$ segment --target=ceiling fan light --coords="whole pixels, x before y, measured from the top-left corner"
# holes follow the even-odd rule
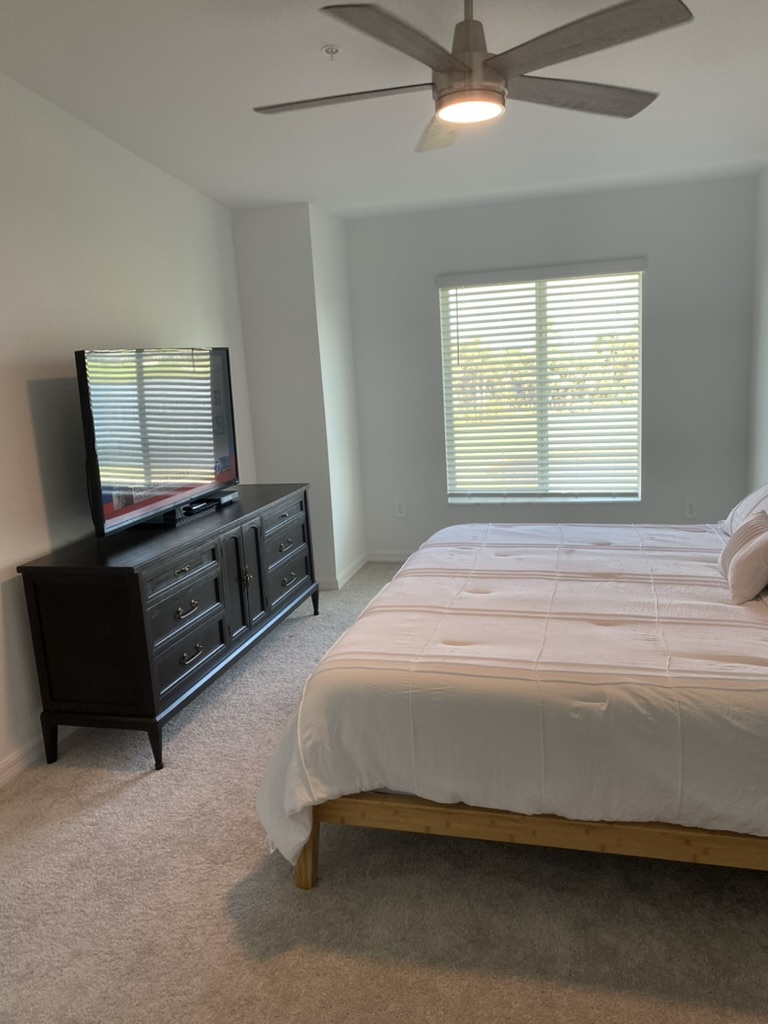
[[[501,93],[490,90],[466,90],[459,92],[449,93],[438,100],[436,113],[441,120],[453,123],[474,123],[490,120],[501,115],[505,110],[504,98]]]

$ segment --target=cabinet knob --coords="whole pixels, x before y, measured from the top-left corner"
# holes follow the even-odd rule
[[[244,565],[242,569],[242,583],[248,588],[253,580],[253,574],[251,574],[247,565]]]

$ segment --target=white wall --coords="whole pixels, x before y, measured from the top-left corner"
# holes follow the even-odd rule
[[[314,294],[313,262],[308,205],[288,204],[279,206],[238,211],[233,216],[235,246],[253,428],[253,440],[259,481],[311,484],[309,496],[316,574],[323,587],[335,586],[335,566],[328,458]]]
[[[700,182],[354,219],[347,226],[352,318],[358,386],[368,544],[372,557],[402,557],[440,526],[467,520],[681,521],[684,498],[696,498],[700,521],[719,520],[745,491],[748,479],[748,402],[751,353],[756,180],[748,176],[718,181]],[[448,506],[445,493],[440,346],[436,275],[444,273],[589,261],[646,255],[644,294],[643,384],[643,493],[641,503]],[[405,501],[407,518],[393,518],[393,501]]]
[[[310,215],[318,339],[324,400],[336,570],[339,587],[343,586],[367,559],[353,350],[349,312],[349,299],[344,224],[339,218],[310,207]]]
[[[335,589],[365,558],[361,487],[348,320],[346,266],[341,225],[333,218],[302,203],[236,211],[233,221],[258,475],[262,481],[308,482],[316,573],[322,588]]]
[[[756,215],[757,245],[755,264],[755,318],[752,393],[750,488],[754,488],[768,482],[768,169],[760,175],[758,187],[758,198]]]
[[[0,432],[3,442],[0,455],[0,584],[2,616],[0,623],[0,781],[39,753],[39,697],[21,581],[14,567],[92,530],[85,492],[84,455],[72,351],[86,347],[226,345],[230,347],[235,379],[236,415],[243,481],[253,480],[255,470],[229,212],[136,157],[6,78],[0,76]]]

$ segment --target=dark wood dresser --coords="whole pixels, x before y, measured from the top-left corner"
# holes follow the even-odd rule
[[[315,579],[306,484],[239,485],[239,499],[174,528],[140,527],[104,538],[86,538],[18,568],[23,577],[43,706],[41,721],[48,763],[56,761],[59,724],[146,730],[158,769],[163,767],[162,726],[271,629],[310,596],[318,614],[318,585]]]

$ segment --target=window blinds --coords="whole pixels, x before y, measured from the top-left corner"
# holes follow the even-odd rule
[[[448,496],[453,501],[555,498],[638,498],[640,489],[640,336],[642,261],[633,260],[578,272],[571,268],[553,268],[530,279],[518,271],[500,280],[485,276],[439,279]]]

